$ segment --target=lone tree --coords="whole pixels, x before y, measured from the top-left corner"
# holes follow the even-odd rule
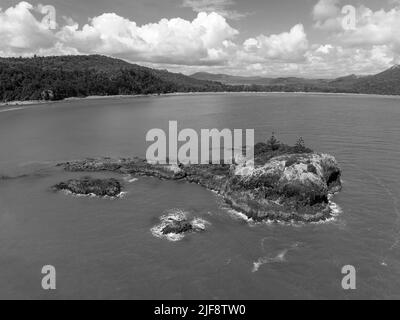
[[[268,148],[273,151],[279,150],[279,149],[281,145],[280,140],[279,142],[275,136],[275,132],[273,132],[271,137],[268,141],[267,139],[267,144],[266,142]]]
[[[301,147],[299,148],[305,147],[305,142],[303,138],[304,137],[300,137],[297,141],[296,143],[296,147]]]
[[[304,137],[300,137],[297,141],[295,145],[295,152],[298,153],[308,153],[312,152],[312,150],[306,147],[305,142],[303,138]]]

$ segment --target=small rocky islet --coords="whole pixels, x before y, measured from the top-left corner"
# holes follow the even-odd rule
[[[151,231],[155,237],[162,238],[166,238],[172,241],[177,241],[182,239],[185,234],[192,233],[197,233],[205,231],[209,223],[203,219],[192,217],[190,213],[182,211],[178,209],[171,209],[164,215],[160,217],[160,223],[152,228]]]
[[[250,219],[257,221],[267,220],[289,222],[302,222],[306,223],[323,221],[332,218],[332,210],[329,203],[329,199],[331,195],[341,190],[341,170],[335,158],[331,155],[317,153],[305,147],[302,142],[293,147],[280,143],[273,137],[266,143],[258,143],[255,147],[255,153],[254,166],[249,167],[246,162],[229,165],[224,164],[194,165],[175,165],[153,164],[139,158],[96,158],[73,161],[57,164],[67,172],[83,172],[87,173],[108,172],[138,176],[147,176],[165,180],[182,181],[198,184],[221,195],[227,204],[236,210],[244,214]],[[76,194],[94,194],[100,196],[115,196],[122,192],[122,185],[115,179],[95,179],[86,177],[61,183],[53,187],[56,190],[67,190]],[[183,233],[192,231],[193,227],[188,221],[173,222],[165,228],[164,233]]]
[[[113,178],[105,179],[96,179],[89,176],[84,177],[79,179],[72,179],[65,182],[62,182],[53,186],[53,190],[58,191],[67,191],[73,194],[78,195],[92,195],[100,197],[118,197],[121,193],[122,189],[122,185],[118,180]]]

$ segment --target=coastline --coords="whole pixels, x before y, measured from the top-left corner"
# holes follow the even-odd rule
[[[18,101],[0,102],[0,107],[15,107],[4,110],[0,110],[0,112],[25,109],[26,106],[41,105],[45,105],[57,103],[88,100],[121,99],[125,99],[147,97],[156,97],[198,95],[220,95],[253,94],[265,95],[272,94],[295,95],[311,95],[344,96],[372,97],[389,98],[399,99],[400,95],[385,95],[375,94],[353,93],[344,93],[322,92],[279,92],[281,91],[273,92],[242,91],[234,92],[229,91],[219,92],[214,92],[179,92],[173,93],[151,94],[125,95],[94,96],[80,97],[71,97],[60,100],[34,100]]]

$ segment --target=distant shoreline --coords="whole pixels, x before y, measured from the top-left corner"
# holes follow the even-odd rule
[[[0,102],[0,107],[16,107],[12,110],[17,110],[24,109],[25,106],[40,105],[44,105],[56,103],[69,102],[74,101],[95,100],[114,99],[119,98],[124,99],[146,97],[178,96],[193,95],[210,95],[245,94],[261,94],[265,95],[270,94],[284,94],[293,95],[297,94],[304,95],[329,95],[356,96],[377,97],[390,98],[400,98],[400,95],[384,95],[376,94],[354,93],[344,93],[322,92],[270,92],[244,91],[235,92],[227,91],[225,92],[182,92],[172,93],[154,94],[122,95],[97,96],[79,97],[72,97],[66,98],[62,100],[34,100],[18,101]],[[6,110],[0,110],[1,112]]]

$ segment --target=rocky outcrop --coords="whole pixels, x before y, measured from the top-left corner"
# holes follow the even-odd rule
[[[224,192],[225,199],[235,208],[246,213],[250,217],[256,220],[265,219],[289,221],[315,222],[328,219],[331,215],[328,196],[341,190],[341,171],[334,157],[324,154],[311,154],[286,155],[273,158],[264,165],[257,166],[253,169],[249,169],[245,166],[237,166],[233,175]]]
[[[165,235],[174,233],[175,234],[180,234],[192,231],[193,229],[193,227],[189,222],[185,221],[173,221],[168,225],[167,225],[162,229],[162,233]]]
[[[41,92],[41,96],[42,100],[46,100],[46,101],[50,100],[54,100],[55,97],[54,92],[53,90],[45,90]]]
[[[244,213],[250,218],[257,220],[267,219],[285,221],[317,222],[331,217],[328,196],[340,190],[341,186],[341,171],[335,158],[327,154],[305,153],[303,154],[285,154],[273,157],[262,164],[257,163],[253,168],[247,163],[232,165],[168,165],[150,164],[141,159],[113,159],[107,158],[76,161],[60,164],[66,171],[83,172],[110,171],[127,174],[149,176],[170,180],[184,180],[201,185],[220,194],[233,208]],[[190,228],[187,224],[175,226],[177,231]]]
[[[81,179],[72,179],[66,182],[62,182],[52,187],[54,191],[68,191],[76,195],[93,195],[101,197],[106,197],[104,196],[112,197],[116,197],[120,195],[122,189],[121,185],[118,180],[114,179],[94,179],[90,177],[85,177]]]
[[[155,237],[161,238],[165,238],[172,241],[178,241],[184,238],[187,234],[191,233],[195,233],[204,232],[209,224],[208,222],[202,219],[197,218],[193,218],[190,213],[175,209],[170,210],[164,215],[160,217],[160,223],[152,228],[151,231]]]

